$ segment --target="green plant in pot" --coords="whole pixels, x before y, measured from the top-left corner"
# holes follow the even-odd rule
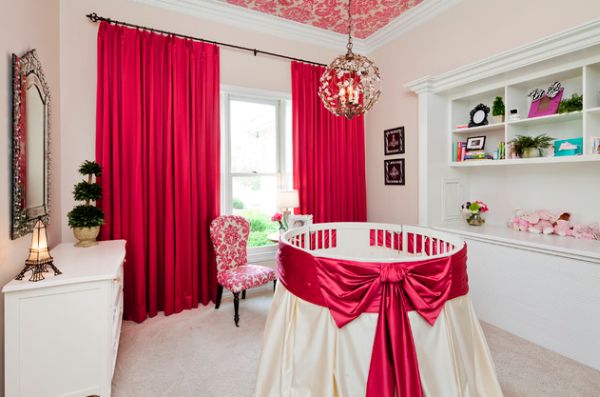
[[[550,137],[545,134],[542,134],[535,137],[521,135],[517,135],[510,143],[518,157],[523,158],[527,158],[542,157],[542,150],[552,147],[554,138]]]
[[[501,123],[504,122],[505,112],[505,106],[503,101],[503,97],[497,96],[494,101],[493,103],[492,110],[492,114],[496,120],[497,123]]]
[[[74,246],[81,247],[88,247],[97,245],[96,239],[99,233],[101,224],[104,224],[104,212],[91,203],[100,199],[102,195],[102,191],[101,186],[94,182],[93,178],[101,175],[101,167],[98,163],[91,161],[86,161],[79,167],[79,173],[87,177],[87,180],[83,180],[75,185],[73,193],[75,200],[80,201],[85,201],[85,204],[77,205],[67,214],[69,226],[73,229],[74,236],[79,241]]]

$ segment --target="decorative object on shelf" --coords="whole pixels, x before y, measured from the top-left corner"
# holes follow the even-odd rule
[[[467,138],[466,149],[469,150],[483,150],[485,146],[486,137],[484,136],[479,136],[477,137],[469,137]]]
[[[488,124],[487,118],[490,111],[489,107],[483,104],[479,104],[470,111],[470,115],[469,128],[474,127],[482,126]]]
[[[405,154],[405,136],[404,127],[397,127],[399,128],[388,129],[384,131],[384,155],[401,154]]]
[[[532,100],[528,116],[530,118],[554,114],[558,111],[559,105],[563,96],[564,88],[559,82],[556,82],[546,90],[538,89],[532,90],[528,96],[532,98]]]
[[[496,123],[502,123],[504,122],[505,114],[505,105],[501,96],[496,96],[496,97],[493,103],[492,110],[492,114],[496,120]]]
[[[579,239],[596,240],[600,240],[600,226],[597,222],[588,225],[571,223],[571,213],[565,212],[558,214],[545,210],[540,210],[529,212],[520,209],[515,211],[515,216],[508,221],[508,226],[517,231],[521,231],[539,234],[566,236],[574,237]]]
[[[391,160],[384,160],[384,171],[385,185],[405,185],[405,159],[395,159]]]
[[[299,206],[299,194],[297,190],[289,190],[285,191],[279,191],[277,195],[277,207],[283,211],[283,220],[286,226],[287,231],[288,219],[291,213],[291,209],[298,208]]]
[[[67,214],[69,227],[73,228],[74,237],[80,241],[74,245],[77,247],[88,247],[97,245],[96,239],[99,233],[101,224],[104,224],[104,212],[90,202],[100,200],[102,193],[101,186],[93,182],[93,176],[97,177],[101,175],[101,166],[97,163],[93,161],[86,161],[79,167],[79,173],[89,178],[76,184],[73,193],[75,200],[80,201],[85,201],[85,204],[79,205],[74,208]]]
[[[487,205],[483,202],[478,200],[471,202],[467,202],[461,206],[462,212],[464,216],[467,223],[472,226],[482,226],[485,222],[485,214],[489,209]]]
[[[592,143],[591,152],[593,154],[600,154],[600,137],[590,137],[591,145]]]
[[[368,112],[378,100],[381,94],[380,86],[381,76],[378,67],[368,58],[358,54],[353,54],[351,0],[348,0],[348,34],[347,53],[334,59],[321,76],[318,94],[324,105],[329,111],[338,116],[343,115],[349,119]]]
[[[542,157],[542,150],[547,149],[553,146],[554,138],[550,137],[545,134],[542,134],[535,137],[533,137],[522,135],[518,135],[512,140],[510,142],[515,153],[520,158],[527,158]]]
[[[16,280],[22,280],[27,271],[31,271],[31,276],[28,281],[36,282],[44,279],[43,273],[48,271],[47,267],[51,267],[54,272],[54,275],[60,275],[61,273],[53,263],[53,259],[49,252],[46,231],[46,227],[41,218],[35,223],[32,233],[32,239],[28,257],[25,263],[25,268],[17,275]]]
[[[48,223],[50,194],[49,184],[50,154],[49,150],[50,132],[50,91],[43,72],[36,50],[31,50],[21,56],[12,55],[13,74],[12,79],[13,86],[12,99],[13,112],[12,117],[12,170],[11,187],[12,191],[11,216],[11,239],[16,239],[30,233],[38,219]]]
[[[558,157],[567,156],[579,155],[583,154],[583,137],[579,137],[577,138],[563,139],[554,141],[554,155]]]
[[[280,233],[283,232],[287,231],[288,227],[286,220],[284,218],[282,213],[276,213],[272,216],[271,221],[276,222],[278,222],[279,228]]]
[[[583,110],[583,96],[575,93],[570,97],[572,98],[561,100],[558,109],[558,113],[565,113],[579,111]]]
[[[288,225],[290,230],[302,227],[313,224],[313,215],[309,215],[305,214],[303,215],[299,214],[299,215],[292,214],[291,216],[290,214]]]
[[[520,120],[520,116],[519,112],[517,108],[511,108],[510,111],[508,121],[515,121]]]

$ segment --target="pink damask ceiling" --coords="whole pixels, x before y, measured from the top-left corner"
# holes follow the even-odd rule
[[[223,0],[228,3],[302,23],[344,34],[347,34],[347,0]],[[406,11],[421,3],[424,0],[352,0],[353,36],[359,38],[366,38],[385,26]]]

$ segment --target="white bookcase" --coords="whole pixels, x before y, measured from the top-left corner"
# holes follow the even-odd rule
[[[588,316],[598,311],[600,270],[600,241],[585,241],[572,238],[513,231],[506,224],[516,209],[532,210],[569,211],[576,223],[600,222],[600,155],[592,154],[591,137],[600,136],[600,19],[524,46],[437,76],[427,76],[406,85],[419,96],[419,223],[462,236],[468,243],[470,292],[479,318],[540,345],[600,370],[600,316]],[[533,136],[543,133],[558,139],[580,137],[584,139],[584,154],[575,156],[452,162],[453,143],[474,136],[486,136],[486,152],[520,134]],[[528,94],[534,88],[545,89],[557,80],[566,88],[562,98],[569,98],[574,93],[583,94],[583,111],[527,119],[530,105]],[[468,129],[456,129],[456,125],[468,123],[470,110],[481,102],[491,107],[496,96],[503,96],[506,109],[517,108],[522,119]],[[486,202],[490,208],[485,227],[468,226],[461,217],[460,204],[477,198]]]
[[[517,70],[513,75],[507,74],[499,78],[500,87],[479,92],[449,96],[450,113],[449,122],[450,137],[448,150],[450,167],[467,167],[496,166],[522,164],[541,164],[600,161],[600,156],[592,149],[592,137],[600,137],[600,62],[595,62],[597,58],[580,60],[582,65],[574,68],[569,64],[559,67],[557,71],[549,72],[543,68],[530,74],[523,75]],[[486,151],[490,152],[502,142],[509,142],[518,135],[536,136],[544,133],[555,139],[583,138],[584,146],[582,155],[533,158],[532,159],[510,158],[507,153],[507,159],[457,161],[453,158],[454,144],[465,140],[469,137],[486,136]],[[531,118],[527,118],[532,99],[527,96],[535,88],[545,89],[557,81],[564,87],[563,99],[570,98],[572,94],[584,95],[584,109],[580,111]],[[496,95],[504,99],[507,116],[504,123],[496,123],[490,112],[488,119],[489,124],[481,127],[463,128],[455,128],[459,125],[468,124],[470,110],[481,102],[491,108]],[[517,108],[521,119],[512,121],[508,120],[509,109]]]

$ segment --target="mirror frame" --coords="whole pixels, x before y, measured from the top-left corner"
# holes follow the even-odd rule
[[[33,49],[21,56],[12,55],[13,76],[13,124],[12,147],[12,179],[11,236],[13,240],[28,234],[32,231],[36,221],[40,219],[47,225],[49,216],[49,179],[50,157],[49,145],[50,139],[50,92],[36,51]],[[44,139],[44,179],[43,183],[44,201],[43,205],[32,209],[26,208],[26,179],[24,174],[26,170],[25,164],[26,160],[25,100],[27,89],[27,79],[30,74],[35,75],[44,106],[44,124],[45,128]]]

